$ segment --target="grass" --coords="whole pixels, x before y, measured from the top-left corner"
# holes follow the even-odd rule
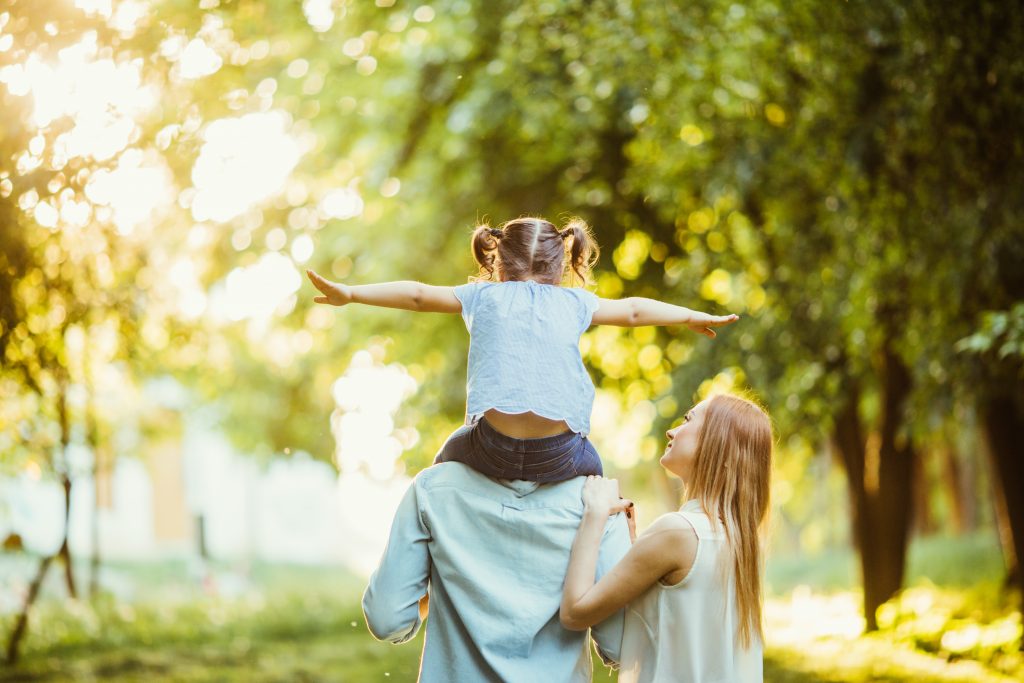
[[[786,671],[812,672],[823,681],[1007,681],[1024,679],[1024,659],[1020,654],[1021,632],[1020,598],[1003,591],[1004,567],[997,541],[992,533],[982,533],[954,538],[938,536],[914,539],[908,551],[905,591],[878,611],[880,633],[862,637],[861,594],[857,588],[859,569],[856,555],[848,548],[809,558],[772,557],[767,568],[769,658]]]
[[[400,647],[377,642],[368,634],[357,603],[364,581],[338,570],[258,564],[240,574],[223,566],[220,597],[208,595],[183,562],[107,567],[113,584],[134,585],[130,598],[105,595],[93,602],[60,600],[56,571],[48,587],[49,596],[35,609],[19,665],[0,669],[0,681],[256,681],[415,681],[423,635]],[[768,605],[769,628],[764,680],[781,683],[911,681],[929,683],[1004,682],[1024,673],[1019,654],[1020,618],[998,589],[999,557],[992,551],[991,538],[973,537],[961,539],[927,539],[911,548],[909,580],[915,587],[881,613],[887,629],[876,635],[860,636],[859,594],[841,572],[855,570],[849,553],[773,564],[768,570],[773,592]],[[595,662],[595,681],[615,681],[615,677]],[[0,616],[0,629],[9,634],[12,616]]]

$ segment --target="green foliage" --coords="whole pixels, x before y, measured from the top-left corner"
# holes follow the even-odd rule
[[[1024,119],[1024,23],[1019,5],[992,1],[832,3],[706,0],[684,3],[559,0],[439,0],[431,4],[338,2],[330,27],[313,27],[297,1],[155,2],[135,26],[123,30],[65,3],[19,1],[6,6],[0,67],[15,66],[35,54],[47,59],[95,30],[98,54],[139,67],[139,85],[158,92],[157,105],[131,115],[132,134],[107,158],[57,154],[73,114],[37,127],[29,100],[3,86],[0,138],[0,454],[5,470],[16,471],[54,451],[61,438],[55,388],[111,384],[134,404],[138,385],[167,373],[179,379],[243,451],[265,456],[302,450],[331,461],[332,384],[359,349],[406,365],[421,387],[395,421],[419,431],[419,443],[404,456],[409,470],[423,468],[463,413],[466,334],[457,316],[316,308],[306,283],[263,320],[215,313],[211,301],[236,276],[270,254],[353,283],[402,278],[457,285],[474,271],[467,240],[472,225],[532,213],[558,220],[578,214],[592,223],[603,249],[595,279],[600,296],[652,296],[695,308],[743,315],[714,342],[672,329],[593,329],[583,338],[584,359],[620,416],[645,423],[630,452],[608,455],[626,485],[670,508],[676,493],[654,465],[660,432],[713,386],[751,387],[772,411],[780,438],[777,497],[787,547],[815,550],[846,542],[842,485],[827,454],[837,407],[853,400],[870,433],[883,422],[883,358],[896,356],[911,377],[912,397],[898,416],[898,438],[927,444],[949,442],[953,431],[970,458],[980,452],[974,421],[958,419],[998,383],[1021,373],[1024,147],[1019,121]],[[195,212],[197,163],[214,123],[277,111],[302,154],[280,185],[229,215],[211,218]],[[140,159],[165,172],[162,203],[124,235],[111,211],[86,191],[91,177]],[[181,49],[198,38],[220,58],[219,69],[194,77],[182,74]],[[48,226],[47,209],[72,201],[89,205],[90,220],[78,228]],[[359,195],[362,211],[326,212],[325,199],[338,190]],[[136,419],[130,405],[95,409],[107,426]],[[87,408],[71,402],[71,439],[82,441]],[[307,239],[316,248],[308,261],[294,254]],[[39,164],[28,172],[17,164],[27,154]],[[99,368],[117,366],[121,374],[100,376]],[[206,307],[185,306],[198,292]]]
[[[956,346],[956,350],[969,353],[982,354],[991,351],[1000,359],[1024,357],[1024,303],[1019,303],[1007,311],[983,313],[980,329],[975,333],[959,341]]]
[[[672,396],[680,410],[710,371],[737,364],[770,405],[782,429],[820,433],[840,386],[837,373],[864,374],[882,337],[894,336],[927,393],[948,382],[956,364],[951,345],[971,330],[977,310],[1000,299],[1001,247],[1014,244],[1014,159],[1013,129],[998,128],[1020,106],[1014,31],[990,35],[994,26],[1016,26],[1014,10],[986,4],[881,3],[819,7],[706,1],[686,5],[558,2],[487,3],[453,0],[417,13],[412,6],[341,5],[329,30],[314,31],[298,3],[231,2],[198,11],[192,3],[161,2],[128,33],[100,32],[118,59],[144,58],[143,82],[162,91],[162,107],[140,118],[138,147],[158,151],[175,179],[183,210],[169,212],[153,251],[188,256],[207,287],[258,258],[270,233],[285,225],[288,243],[305,234],[317,242],[313,263],[338,277],[359,281],[405,277],[456,283],[472,271],[465,231],[483,215],[497,221],[524,213],[580,213],[593,223],[604,251],[599,278],[602,295],[655,295],[686,304],[733,310],[747,315],[716,344],[661,329],[641,344],[625,336],[617,354],[595,344],[587,357],[602,387],[634,401]],[[307,366],[268,356],[242,323],[209,329],[157,312],[147,326],[153,365],[178,371],[213,401],[219,388],[239,378],[278,400],[227,400],[225,426],[250,448],[256,439],[277,453],[286,446],[326,457],[330,449],[320,430],[276,424],[275,414],[326,420],[324,388],[352,351],[380,334],[394,339],[394,359],[411,364],[431,350],[452,348],[430,368],[429,383],[404,419],[419,425],[432,443],[460,412],[464,341],[457,319],[419,317],[415,337],[394,332],[408,316],[345,313],[335,325],[312,325],[309,298],[301,295],[275,329],[314,333]],[[201,225],[208,239],[190,239],[189,178],[208,124],[269,108],[288,113],[292,130],[309,144],[284,193],[232,219]],[[176,58],[157,51],[164,40],[199,36],[222,55],[223,66],[198,80],[177,75]],[[356,219],[311,219],[323,194],[339,186],[357,189],[366,206]],[[102,22],[68,13],[68,29],[34,48],[51,51]],[[673,351],[643,367],[629,360],[650,343]],[[145,265],[133,278],[144,285],[134,296],[152,295],[159,275]],[[880,326],[878,314],[897,302],[906,313]],[[313,399],[303,379],[324,365]],[[11,156],[26,146],[31,129],[11,142]],[[963,67],[984,58],[981,82]],[[978,292],[962,311],[955,293]],[[958,142],[933,146],[937,129]],[[84,308],[106,307],[74,294]],[[656,432],[675,416],[658,417]],[[18,7],[18,20],[37,17]]]

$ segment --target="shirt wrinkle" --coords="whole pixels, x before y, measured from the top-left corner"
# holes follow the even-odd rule
[[[593,383],[583,364],[579,348],[579,337],[589,326],[600,301],[595,295],[585,289],[538,284],[532,281],[476,282],[453,288],[462,306],[462,315],[470,334],[469,356],[467,368],[467,415],[471,420],[491,409],[512,413],[532,412],[550,419],[564,420],[575,433],[588,434],[594,398]]]
[[[429,582],[430,608],[420,674],[420,681],[539,680],[589,682],[592,670],[586,634],[563,630],[558,617],[562,586],[571,548],[582,513],[581,493],[583,478],[552,484],[493,481],[460,463],[450,462],[428,468],[416,476],[395,516],[385,553],[364,594],[363,609],[372,632],[395,643],[412,637],[418,627],[418,602]],[[599,555],[598,574],[606,573],[629,549],[628,531],[621,514],[608,521]],[[592,630],[603,656],[617,659],[622,635],[621,611]]]

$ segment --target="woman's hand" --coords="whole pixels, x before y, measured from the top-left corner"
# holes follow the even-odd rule
[[[620,498],[618,480],[589,475],[582,491],[582,495],[585,511],[605,517],[621,512],[626,512],[627,516],[631,515],[633,504],[631,500]]]
[[[637,538],[636,523],[637,515],[636,510],[636,506],[630,502],[628,507],[626,508],[625,513],[627,520],[627,526],[631,543],[635,543]]]
[[[620,587],[612,591],[596,590],[595,577],[601,540],[608,523],[608,516],[620,512],[626,512],[631,541],[635,539],[635,527],[633,523],[633,502],[619,497],[618,480],[589,475],[582,490],[584,512],[570,555],[559,613],[561,624],[567,629],[580,631],[602,621],[642,592],[664,574],[659,563],[646,561],[646,554],[640,571],[632,570],[623,575],[619,565],[611,569],[601,580],[601,585],[606,585],[610,578],[618,577]],[[636,556],[638,547],[645,545],[642,538],[627,554],[626,558]]]
[[[314,297],[314,302],[319,303],[324,303],[337,306],[343,306],[353,302],[352,288],[346,285],[330,281],[324,278],[312,270],[306,270],[307,275],[314,285],[324,295]]]

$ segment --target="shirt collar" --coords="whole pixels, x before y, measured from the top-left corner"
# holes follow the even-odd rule
[[[497,482],[503,486],[512,490],[519,498],[530,494],[537,490],[540,485],[538,482],[519,480],[498,479]]]

